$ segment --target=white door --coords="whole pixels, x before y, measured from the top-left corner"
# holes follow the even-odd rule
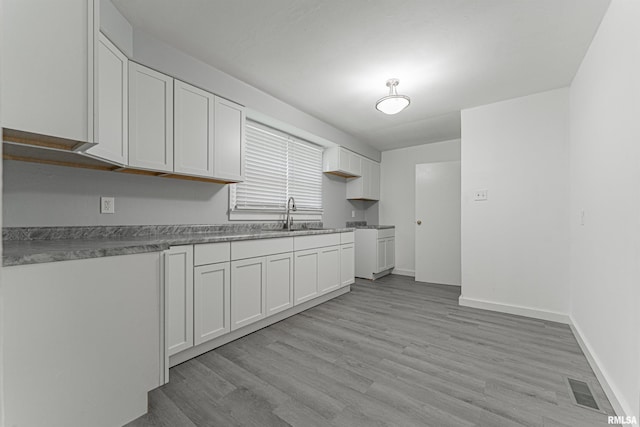
[[[461,174],[460,161],[420,164],[416,165],[415,186],[415,204],[416,208],[415,217],[415,280],[423,282],[457,285],[461,285]]]
[[[214,107],[215,95],[175,79],[174,92],[174,171],[191,175],[209,177],[213,177]]]
[[[340,246],[323,247],[319,249],[318,266],[318,270],[319,274],[318,279],[318,288],[319,294],[327,293],[337,289],[341,286],[340,255]]]
[[[319,249],[310,249],[312,250],[295,251],[294,272],[294,305],[301,303],[314,298],[318,295],[318,277]]]
[[[387,269],[386,243],[385,238],[377,239],[376,245],[377,249],[377,267],[374,273],[378,273],[383,271]]]
[[[230,263],[226,262],[194,267],[194,276],[194,344],[198,345],[205,342],[230,332]]]
[[[265,317],[265,301],[266,259],[263,257],[234,261],[231,264],[231,317],[232,321],[230,330],[234,330],[257,321]]]
[[[137,168],[173,172],[173,78],[130,61],[129,66],[129,164]]]
[[[293,253],[289,252],[283,254],[268,256],[266,260],[267,277],[266,282],[266,315],[268,316],[277,313],[293,306]]]
[[[98,48],[99,59],[98,86],[98,128],[97,139],[98,145],[89,149],[86,153],[124,165],[128,165],[128,58],[101,33]]]
[[[171,247],[165,254],[165,281],[166,303],[167,347],[169,356],[193,346],[193,245]]]

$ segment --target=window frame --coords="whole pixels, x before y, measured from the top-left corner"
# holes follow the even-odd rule
[[[319,145],[253,120],[247,120],[245,126],[251,126],[257,129],[271,134],[287,140],[287,150],[289,150],[290,144],[307,144],[318,148],[320,155],[319,169],[320,179],[320,198],[321,208],[312,210],[300,208],[290,213],[295,220],[314,221],[321,221],[324,211],[324,202],[323,198],[324,188],[323,157],[325,148]],[[276,221],[284,222],[286,219],[286,207],[278,208],[236,208],[234,205],[235,199],[234,194],[237,184],[232,184],[227,187],[229,187],[228,198],[229,208],[228,212],[230,221]],[[286,191],[288,200],[290,188],[289,175],[292,168],[289,159],[287,159],[287,178]]]

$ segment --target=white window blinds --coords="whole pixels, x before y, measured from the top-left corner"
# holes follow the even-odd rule
[[[294,197],[299,211],[322,212],[322,148],[253,122],[247,121],[246,128],[245,167],[245,181],[234,185],[231,190],[231,205],[233,210],[285,210],[288,197]]]

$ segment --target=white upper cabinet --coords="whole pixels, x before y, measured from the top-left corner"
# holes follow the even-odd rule
[[[370,171],[369,189],[368,198],[372,200],[380,200],[380,164],[371,160],[369,163]]]
[[[128,164],[128,59],[122,52],[101,33],[99,37],[98,54],[98,133],[97,140],[98,144],[87,151],[90,155],[102,158],[123,165]]]
[[[347,199],[372,200],[379,200],[380,194],[380,164],[369,159],[361,158],[361,177],[350,180],[347,184]]]
[[[244,170],[245,122],[246,118],[245,113],[245,108],[240,105],[219,97],[215,97],[215,123],[214,154],[214,167],[213,176],[224,181],[235,182],[239,182],[244,180]]]
[[[129,165],[138,168],[159,171],[173,172],[173,78],[130,61],[129,66]]]
[[[325,150],[323,154],[323,172],[330,173],[347,178],[357,177],[361,176],[361,156],[358,155],[341,147],[332,147]]]
[[[11,129],[83,142],[95,142],[94,128],[96,54],[99,23],[99,2],[95,0],[4,0],[2,6],[2,30],[3,48],[1,66],[1,94],[3,127]]]
[[[179,173],[200,176],[213,177],[214,148],[214,95],[178,80],[175,80],[174,91],[174,172]]]

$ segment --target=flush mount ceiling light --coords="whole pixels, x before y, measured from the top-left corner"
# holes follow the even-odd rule
[[[410,105],[410,97],[403,95],[398,95],[396,87],[400,84],[398,79],[390,79],[386,82],[386,86],[389,87],[389,95],[378,100],[376,104],[376,109],[386,114],[390,115],[397,114]]]

